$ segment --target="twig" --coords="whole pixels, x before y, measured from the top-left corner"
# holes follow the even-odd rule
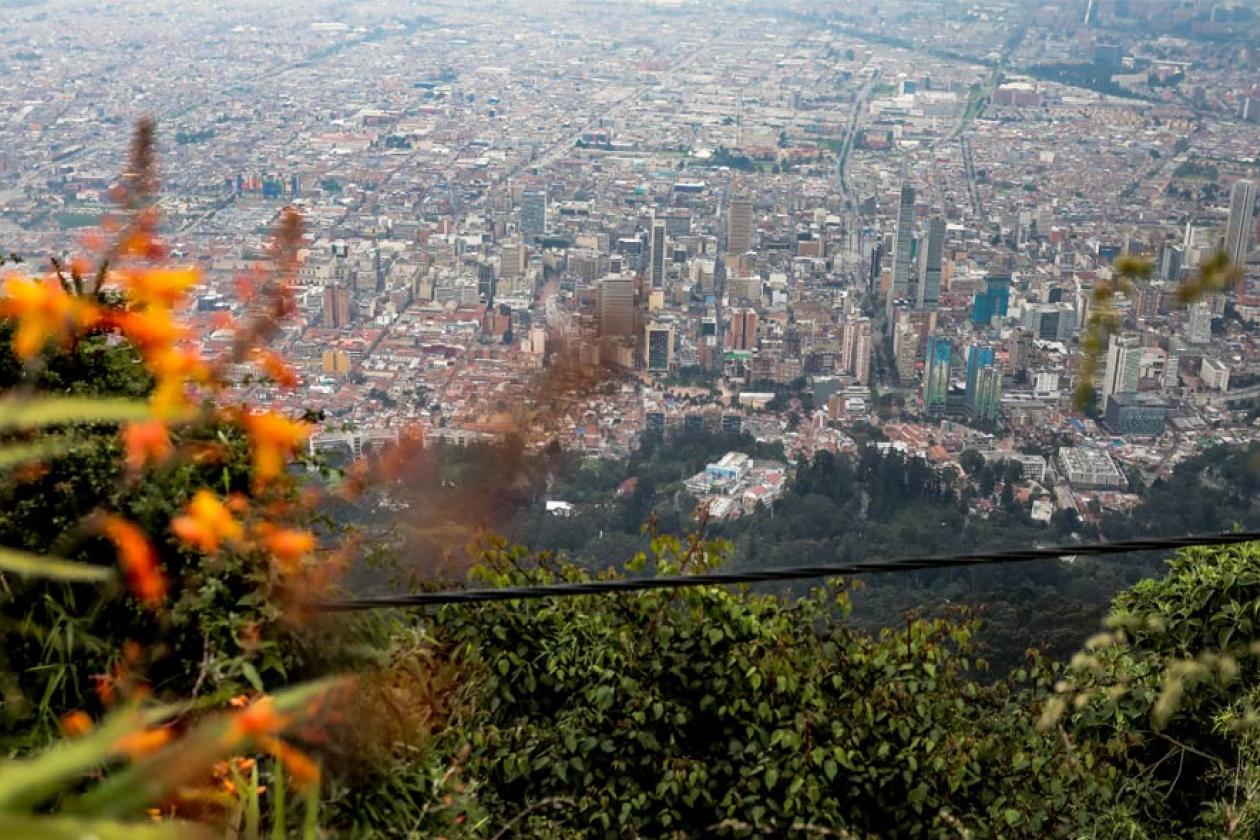
[[[203,637],[203,655],[200,666],[198,676],[191,690],[191,697],[196,698],[199,694],[200,690],[208,674],[209,667],[212,660],[212,654],[209,635]]]
[[[1187,752],[1183,749],[1179,754],[1179,762],[1177,772],[1168,789],[1162,798],[1166,801],[1171,794],[1179,780],[1184,766],[1184,757]]]
[[[576,805],[574,800],[564,797],[550,797],[538,801],[526,807],[510,820],[493,836],[490,840],[500,840],[518,823],[526,816],[532,812],[547,807],[558,805],[566,805],[572,807]]]
[[[1080,769],[1073,754],[1074,748],[1072,743],[1065,728],[1060,724],[1058,728],[1061,738],[1065,748],[1067,760],[1070,766],[1074,771],[1079,773]]]
[[[723,830],[744,831],[751,831],[768,836],[781,835],[782,829],[773,826],[757,825],[733,819],[728,819],[708,827],[706,832],[714,832]],[[843,838],[841,840],[851,840],[855,836],[843,829],[833,829],[808,823],[799,822],[791,824],[787,829],[788,832],[798,832],[818,836]]]
[[[1219,757],[1188,745],[1176,739],[1161,732],[1154,732],[1155,735],[1169,742],[1185,751],[1192,753],[1217,764],[1223,765],[1227,763]]]

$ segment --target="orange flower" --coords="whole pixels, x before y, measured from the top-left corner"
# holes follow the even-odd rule
[[[194,349],[171,346],[150,352],[146,359],[147,365],[158,381],[150,402],[154,414],[161,418],[171,418],[187,407],[187,383],[191,381],[206,382],[209,378],[209,368]]]
[[[283,388],[295,388],[299,383],[299,379],[294,369],[277,354],[268,350],[257,348],[251,354],[254,360],[260,367],[266,375]]]
[[[281,475],[286,460],[312,433],[311,424],[290,420],[274,412],[245,415],[244,424],[251,441],[255,482],[259,485],[267,483]]]
[[[128,470],[138,472],[151,462],[156,463],[165,460],[173,452],[167,425],[158,419],[131,423],[124,426],[121,433],[125,451],[125,459]]]
[[[4,283],[3,294],[0,298],[0,316],[12,318],[18,322],[13,337],[13,348],[16,355],[23,360],[36,356],[49,342],[65,343],[75,332],[90,329],[100,321],[100,314],[96,307],[86,300],[67,293],[58,279],[49,276],[41,280],[22,277],[11,277]]]
[[[203,552],[217,551],[223,540],[241,540],[244,534],[241,524],[235,519],[227,506],[213,492],[203,489],[198,491],[188,505],[186,514],[175,518],[171,524],[172,531],[181,541]]]
[[[110,320],[121,333],[147,355],[160,349],[170,347],[187,334],[187,329],[175,319],[172,313],[164,308],[147,308],[142,310],[130,310],[111,313]]]
[[[117,516],[108,516],[102,520],[101,530],[115,545],[122,565],[132,590],[145,605],[152,607],[159,605],[165,597],[166,583],[160,568],[156,552],[143,532],[132,523]]]
[[[94,674],[91,678],[94,684],[94,688],[98,697],[103,705],[108,706],[112,706],[116,698],[116,690],[117,686],[116,681],[111,675],[105,674]]]
[[[122,736],[113,745],[115,751],[125,754],[134,760],[141,758],[156,751],[171,741],[174,733],[168,728],[158,728],[156,729],[140,729]]]
[[[225,734],[226,744],[235,745],[246,739],[257,740],[283,730],[290,722],[290,718],[276,711],[272,697],[262,696],[233,716]]]
[[[304,752],[275,737],[264,737],[259,739],[261,745],[282,763],[296,787],[304,789],[319,783],[321,775],[320,767]]]
[[[289,573],[296,571],[302,559],[314,551],[316,544],[315,536],[307,531],[283,528],[267,529],[263,540],[268,550],[280,564],[282,571]]]
[[[128,271],[123,275],[122,282],[130,301],[150,307],[172,308],[182,303],[188,292],[200,280],[196,268],[185,268],[158,268]]]
[[[200,382],[209,380],[210,371],[208,365],[196,350],[188,347],[169,346],[162,348],[148,356],[146,360],[148,368],[159,378],[179,378]]]
[[[93,728],[93,723],[90,717],[84,712],[80,710],[76,710],[67,713],[60,718],[60,725],[63,733],[70,738],[78,737],[87,733]]]

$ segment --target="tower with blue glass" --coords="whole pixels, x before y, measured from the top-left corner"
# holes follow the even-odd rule
[[[986,279],[986,287],[984,291],[976,294],[973,304],[972,321],[977,326],[990,326],[995,317],[1005,318],[1008,313],[1011,283],[1011,276],[1003,274],[989,274]]]
[[[928,338],[924,382],[924,399],[925,413],[930,416],[943,415],[946,409],[951,367],[952,346],[949,339],[932,335]]]

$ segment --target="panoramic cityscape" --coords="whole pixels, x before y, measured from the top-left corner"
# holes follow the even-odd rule
[[[550,582],[552,552],[584,570],[640,571],[646,554],[663,574],[708,569],[707,535],[724,541],[723,560],[742,570],[1166,536],[1260,527],[1260,9],[1233,0],[724,0],[219,2],[0,0],[0,272],[65,270],[128,225],[137,207],[134,126],[153,120],[161,255],[197,278],[177,309],[197,358],[227,361],[181,374],[221,406],[240,406],[258,468],[258,415],[305,423],[274,449],[303,462],[285,475],[330,493],[318,516],[371,534],[346,554],[350,595],[452,583],[477,564],[488,529],[542,553],[537,580],[514,565],[494,585]],[[870,804],[829,822],[823,802],[761,814],[752,805],[776,787],[779,769],[738,806],[651,804],[610,782],[595,828],[564,834],[545,812],[577,793],[539,786],[509,759],[481,827],[464,836],[620,837],[785,836],[819,822],[871,836],[1085,836],[1063,807],[1048,818],[986,793],[970,835],[942,808],[929,825]],[[986,624],[980,648],[1003,680],[1032,646],[1068,661],[1091,634],[1116,594],[1165,568],[1155,556],[1118,572],[1075,559],[1022,578],[1007,570],[874,581],[867,601],[855,595],[852,622],[873,641],[895,630],[911,658],[912,619],[976,607]],[[244,539],[220,518],[261,484],[229,477],[210,486],[225,501],[191,505],[169,531],[206,552]],[[1244,836],[1260,822],[1260,769],[1248,767],[1253,814],[1224,833],[1186,834],[1181,815],[1135,836]],[[272,322],[244,331],[270,276],[292,280]],[[32,368],[16,342],[29,378],[5,383],[82,392],[60,368]],[[315,553],[316,536],[279,546],[265,522],[256,537],[292,566]],[[171,447],[161,429],[141,447],[125,431],[126,457],[143,465]],[[343,836],[438,836],[426,805],[413,830],[353,829]],[[162,393],[164,361],[118,317]],[[259,691],[277,678],[222,660],[220,672]],[[344,490],[369,462],[388,477],[360,495]],[[825,790],[847,758],[810,758]],[[346,798],[332,807],[355,827],[369,806]],[[539,667],[538,682],[578,678],[564,662]],[[59,483],[101,522],[85,484]],[[363,558],[396,551],[397,576]],[[285,252],[282,231],[300,217],[301,239]],[[525,659],[496,660],[506,686]],[[655,635],[660,611],[627,625]],[[193,697],[220,673],[203,663]],[[23,550],[79,551],[51,539]],[[38,527],[0,518],[8,535]],[[21,477],[6,500],[26,505]]]
[[[891,445],[942,463],[973,447],[999,460],[1033,442],[1063,441],[1102,467],[1085,478],[1072,459],[1049,458],[1034,490],[1059,508],[1127,504],[1125,473],[1163,474],[1211,441],[1253,439],[1260,375],[1256,195],[1260,141],[1260,45],[1222,47],[1209,36],[1254,20],[1224,5],[1119,3],[1097,7],[1115,25],[1100,29],[1070,5],[917,3],[838,6],[668,3],[618,6],[614,31],[588,6],[427,4],[419,15],[384,4],[202,11],[142,3],[103,10],[82,28],[72,12],[38,4],[9,10],[0,138],[0,231],[7,249],[29,256],[60,253],[105,212],[130,122],[144,114],[157,118],[164,192],[161,208],[173,248],[205,270],[196,317],[210,346],[216,313],[233,310],[236,277],[268,267],[262,240],[285,205],[301,209],[309,230],[298,288],[300,315],[274,345],[301,373],[302,387],[284,394],[257,384],[240,395],[265,405],[323,411],[326,446],[352,445],[418,424],[428,440],[481,441],[513,431],[606,458],[628,454],[646,433],[698,423],[781,442],[791,458],[853,448],[849,425],[875,418]],[[1095,284],[1110,279],[1121,254],[1149,260],[1155,272],[1121,303],[1122,324],[1099,370],[1098,403],[1087,417],[1072,409],[1077,353]],[[599,364],[625,371],[619,390],[551,410],[542,422],[530,387],[541,367]],[[1234,287],[1182,308],[1174,288],[1222,247],[1243,271]],[[133,16],[142,16],[146,51],[181,56],[158,75],[139,59]],[[1165,5],[1202,30],[1203,39],[1174,36]],[[785,411],[765,411],[755,394],[790,391]]]

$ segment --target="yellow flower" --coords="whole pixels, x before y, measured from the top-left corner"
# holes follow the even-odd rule
[[[122,283],[129,300],[147,307],[156,307],[171,308],[180,304],[185,298],[188,292],[199,280],[198,271],[193,268],[154,268],[129,271],[123,274]]]
[[[262,523],[267,526],[258,528],[268,551],[273,555],[285,573],[295,572],[302,559],[315,550],[316,542],[314,535],[307,531],[285,528],[276,528],[268,523]]]
[[[309,437],[313,430],[310,424],[299,421],[290,420],[274,412],[255,413],[244,416],[244,424],[250,439],[253,461],[255,485],[262,485],[280,476],[286,461]]]
[[[100,320],[100,314],[96,307],[88,301],[68,293],[56,277],[39,278],[11,277],[6,280],[0,300],[0,315],[17,321],[13,339],[13,351],[22,360],[32,358],[51,342],[65,343],[75,333],[93,328]]]
[[[183,542],[201,551],[209,553],[217,550],[224,540],[241,540],[244,533],[242,526],[233,516],[231,511],[213,492],[203,489],[198,491],[188,505],[186,514],[175,518],[171,524],[172,531]]]

